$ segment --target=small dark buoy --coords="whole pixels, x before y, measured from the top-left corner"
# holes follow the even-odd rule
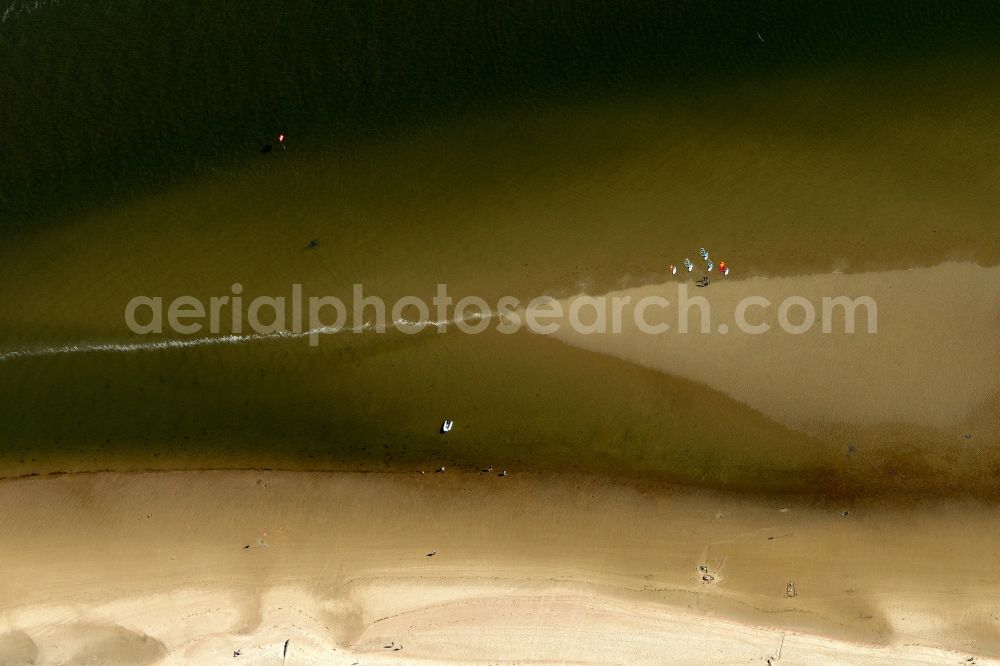
[[[262,154],[266,154],[272,151],[273,148],[271,144],[267,144],[262,147],[260,151]]]
[[[314,249],[319,246],[320,243],[318,239],[311,239],[307,245],[306,249]]]

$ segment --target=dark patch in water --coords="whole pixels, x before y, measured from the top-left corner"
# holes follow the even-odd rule
[[[863,76],[873,60],[897,61],[903,70],[911,60],[973,48],[987,67],[1000,46],[1000,4],[993,2],[937,2],[918,0],[898,5],[853,1],[817,3],[736,3],[727,1],[640,3],[577,2],[573,3],[333,3],[308,0],[292,3],[249,1],[236,5],[178,0],[141,9],[112,3],[60,3],[31,21],[8,22],[0,31],[0,99],[4,99],[5,145],[0,170],[0,209],[6,224],[52,223],[53,213],[77,211],[216,169],[229,168],[244,151],[246,137],[278,124],[296,127],[319,143],[362,141],[452,117],[463,109],[600,99],[636,92],[667,95],[673,101],[696,103],[707,86],[730,91],[736,82],[828,67],[848,68]]]

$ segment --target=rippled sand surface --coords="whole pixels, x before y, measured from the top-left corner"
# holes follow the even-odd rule
[[[996,637],[996,547],[990,531],[997,510],[964,501],[903,510],[886,505],[785,502],[692,491],[665,493],[641,491],[590,477],[448,473],[442,474],[376,475],[234,472],[78,475],[0,483],[4,541],[0,555],[7,576],[0,585],[0,654],[10,663],[233,663],[234,652],[257,663],[279,663],[288,640],[288,663],[510,663],[527,659],[540,663],[662,664],[666,655],[677,663],[742,663],[780,657],[781,663],[843,663],[845,659],[912,664],[985,663],[1000,650]]]

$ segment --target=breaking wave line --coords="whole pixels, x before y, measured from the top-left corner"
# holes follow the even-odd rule
[[[297,332],[286,330],[268,333],[231,334],[185,339],[160,340],[145,342],[83,342],[71,344],[17,349],[0,352],[0,362],[16,359],[78,353],[107,353],[150,352],[166,350],[223,345],[236,345],[246,343],[281,340],[302,339],[314,336],[344,333],[387,332],[388,326],[379,326],[372,322],[366,322],[362,325],[348,328],[328,326]],[[476,313],[460,318],[445,320],[418,320],[396,319],[392,325],[413,328],[420,326],[420,330],[432,327],[446,327],[458,324],[497,318],[499,313]]]

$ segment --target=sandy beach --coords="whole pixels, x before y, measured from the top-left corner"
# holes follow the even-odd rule
[[[83,474],[0,482],[0,563],[5,573],[0,589],[0,661],[6,664],[109,663],[405,664],[572,663],[603,664],[722,663],[842,663],[983,664],[1000,654],[996,537],[997,509],[969,502],[903,509],[881,504],[842,506],[745,498],[694,490],[646,491],[587,477],[460,473],[361,474],[210,471],[142,474]]]

